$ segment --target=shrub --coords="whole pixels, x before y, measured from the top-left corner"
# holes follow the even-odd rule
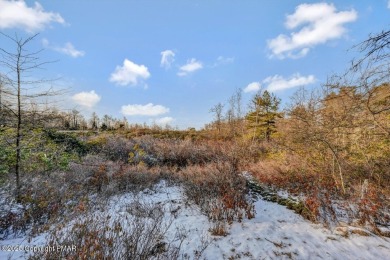
[[[211,234],[211,235],[218,236],[226,236],[228,235],[227,226],[226,228],[226,223],[218,221],[214,223],[213,224],[213,225],[209,230]]]
[[[118,161],[127,162],[128,160],[128,154],[131,152],[135,142],[119,137],[112,136],[107,138],[107,142],[103,145],[102,150],[103,154],[105,155],[107,159],[114,161]]]
[[[52,130],[45,130],[44,132],[47,138],[48,138],[58,144],[60,144],[66,147],[66,152],[70,152],[71,153],[75,152],[80,155],[80,156],[85,155],[88,153],[88,149],[87,145],[78,138],[72,135],[67,133],[59,132]]]
[[[210,163],[203,166],[189,166],[181,170],[179,174],[184,183],[185,192],[188,198],[200,206],[203,212],[213,221],[226,221],[230,223],[235,220],[241,221],[245,217],[250,218],[254,217],[254,206],[246,195],[247,191],[246,180],[235,172],[233,167],[227,163]]]
[[[113,188],[117,191],[130,191],[137,192],[143,189],[150,187],[163,177],[170,177],[170,169],[163,167],[152,167],[150,168],[145,165],[141,163],[137,165],[128,165],[122,164],[117,171],[114,172],[112,176],[112,182]]]

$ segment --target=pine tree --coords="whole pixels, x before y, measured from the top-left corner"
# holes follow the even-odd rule
[[[280,99],[275,96],[274,94],[270,94],[268,91],[264,91],[262,95],[256,94],[252,100],[252,109],[246,116],[247,126],[249,130],[250,135],[253,140],[258,139],[263,139],[267,141],[271,141],[271,137],[276,131],[276,119],[281,117],[283,115],[277,110],[279,109]]]

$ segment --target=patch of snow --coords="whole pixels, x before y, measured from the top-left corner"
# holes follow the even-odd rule
[[[112,197],[103,210],[105,214],[109,215],[115,218],[132,217],[127,207],[136,201],[152,205],[161,205],[165,212],[165,218],[173,221],[165,235],[165,241],[174,241],[178,230],[182,230],[186,237],[181,245],[180,258],[185,259],[194,259],[198,257],[201,251],[200,259],[226,259],[230,257],[245,259],[311,259],[315,258],[330,259],[389,259],[390,245],[389,239],[373,235],[369,236],[363,236],[356,234],[350,234],[346,237],[324,228],[320,225],[309,222],[285,207],[277,204],[259,199],[255,204],[256,216],[252,220],[244,219],[241,223],[235,222],[228,227],[228,236],[214,236],[210,234],[209,230],[213,225],[206,216],[202,214],[198,206],[189,204],[181,187],[177,186],[170,186],[166,181],[162,181],[150,189],[146,189],[138,194],[128,193]],[[26,238],[13,239],[0,241],[0,246],[9,245],[45,245],[45,235],[41,234],[28,242]],[[11,252],[0,251],[0,259],[5,259],[9,256],[13,259],[21,259],[27,256],[21,252]]]

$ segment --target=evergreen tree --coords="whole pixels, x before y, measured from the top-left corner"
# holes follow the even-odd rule
[[[281,117],[281,113],[278,112],[280,101],[275,95],[268,92],[269,91],[264,91],[262,95],[256,94],[252,100],[252,109],[246,116],[247,126],[249,130],[250,135],[252,139],[264,139],[270,141],[272,136],[276,131],[276,119]]]

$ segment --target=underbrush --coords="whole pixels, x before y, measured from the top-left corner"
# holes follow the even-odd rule
[[[164,229],[161,219],[145,216],[161,212],[157,209],[135,204],[129,205],[134,219],[121,221],[108,218],[95,218],[90,214],[98,208],[103,208],[113,196],[126,193],[138,194],[142,191],[152,187],[162,179],[182,186],[189,204],[196,203],[212,223],[210,234],[218,236],[226,236],[229,232],[229,225],[235,221],[241,222],[245,218],[252,219],[256,214],[252,198],[250,196],[248,181],[241,173],[245,170],[249,171],[258,182],[276,190],[284,190],[302,199],[296,203],[291,203],[287,200],[277,198],[276,202],[287,206],[311,221],[324,223],[328,225],[342,221],[371,226],[372,231],[378,234],[382,234],[378,226],[389,224],[389,204],[387,191],[371,181],[360,183],[345,179],[348,183],[344,194],[332,173],[326,174],[325,170],[291,155],[281,154],[268,143],[252,144],[247,141],[233,141],[160,139],[144,136],[132,139],[106,134],[83,137],[76,142],[68,141],[70,152],[79,147],[85,148],[88,153],[79,158],[70,159],[65,168],[52,167],[46,171],[22,174],[21,204],[16,203],[11,192],[14,188],[13,181],[7,180],[7,191],[0,195],[6,199],[0,199],[0,232],[1,238],[25,232],[32,234],[50,230],[52,243],[58,241],[63,245],[78,244],[78,253],[86,257],[94,254],[95,258],[115,258],[119,255],[124,255],[130,258],[139,255],[136,259],[159,258],[176,258],[178,250],[176,241],[171,248],[168,242],[161,239]],[[71,252],[48,256],[42,252],[33,257],[40,258],[58,258],[77,259]],[[71,230],[67,230],[58,223],[71,223]],[[126,234],[122,232],[124,227],[134,225]],[[128,246],[140,243],[136,248]],[[53,226],[58,226],[55,230],[49,229]],[[58,142],[62,142],[62,134]],[[82,220],[79,216],[85,216]]]
[[[0,234],[3,239],[10,235],[16,235],[27,231],[32,232],[38,232],[48,223],[61,221],[65,215],[70,217],[77,211],[86,211],[90,206],[92,207],[94,203],[91,197],[97,197],[101,200],[105,200],[111,196],[120,192],[137,192],[151,186],[160,180],[166,173],[164,169],[156,168],[147,168],[143,166],[125,165],[119,162],[108,161],[98,156],[87,156],[80,162],[74,162],[70,164],[68,171],[56,171],[49,174],[22,175],[23,182],[20,199],[20,203],[16,203],[13,193],[14,185],[12,181],[9,181],[8,189],[4,189],[0,203]]]
[[[277,190],[286,190],[291,194],[300,197],[302,201],[304,209],[302,215],[311,221],[323,223],[329,226],[342,222],[346,222],[353,225],[365,226],[377,235],[387,235],[381,232],[380,227],[388,227],[390,222],[390,204],[388,199],[390,194],[384,188],[366,180],[363,183],[349,178],[345,188],[346,193],[340,188],[331,172],[327,174],[319,171],[319,169],[304,163],[304,161],[292,156],[286,156],[277,159],[273,158],[264,160],[260,162],[250,165],[249,170],[257,181]]]
[[[50,133],[50,138],[56,142],[66,144],[69,151],[82,147],[89,153],[80,159],[69,162],[67,168],[61,171],[56,170],[33,174],[22,174],[21,204],[17,204],[12,198],[13,194],[8,193],[10,207],[2,207],[0,227],[0,232],[4,238],[11,233],[41,230],[45,225],[63,220],[63,216],[70,216],[90,210],[94,205],[96,200],[106,201],[113,195],[128,192],[136,193],[152,186],[162,179],[182,183],[189,200],[199,205],[204,213],[219,227],[234,221],[241,221],[244,217],[251,218],[255,215],[253,204],[247,196],[246,180],[239,175],[245,151],[245,144],[209,141],[201,142],[189,140],[156,139],[146,136],[129,140],[125,138],[108,134],[85,136],[76,141],[72,138],[66,138],[67,134]],[[11,191],[14,183],[9,181]],[[18,207],[18,211],[13,210]]]
[[[50,231],[48,239],[48,246],[55,249],[60,246],[69,250],[57,250],[37,252],[29,259],[139,259],[139,260],[155,258],[156,259],[177,259],[179,255],[181,245],[186,237],[186,234],[177,230],[172,241],[168,241],[165,236],[171,225],[173,220],[173,216],[165,216],[164,210],[162,205],[151,205],[140,203],[136,201],[127,207],[129,214],[124,217],[112,216],[108,214],[99,212],[91,213],[90,211],[80,215],[74,220],[62,225],[58,225],[55,229]]]
[[[226,235],[226,223],[231,223],[234,221],[240,221],[245,217],[251,220],[255,215],[254,206],[248,195],[246,180],[235,171],[234,167],[228,163],[223,162],[217,163],[210,163],[203,166],[196,165],[187,167],[178,172],[179,178],[183,181],[185,193],[189,200],[200,206],[201,209],[208,217],[215,224],[211,231],[215,235]]]
[[[186,195],[203,209],[210,219],[215,221],[220,220],[225,220],[229,222],[236,220],[240,221],[244,217],[253,218],[253,207],[246,197],[247,191],[246,180],[235,172],[231,165],[224,163],[211,163],[204,166],[190,166],[185,168],[178,173],[182,178]]]

